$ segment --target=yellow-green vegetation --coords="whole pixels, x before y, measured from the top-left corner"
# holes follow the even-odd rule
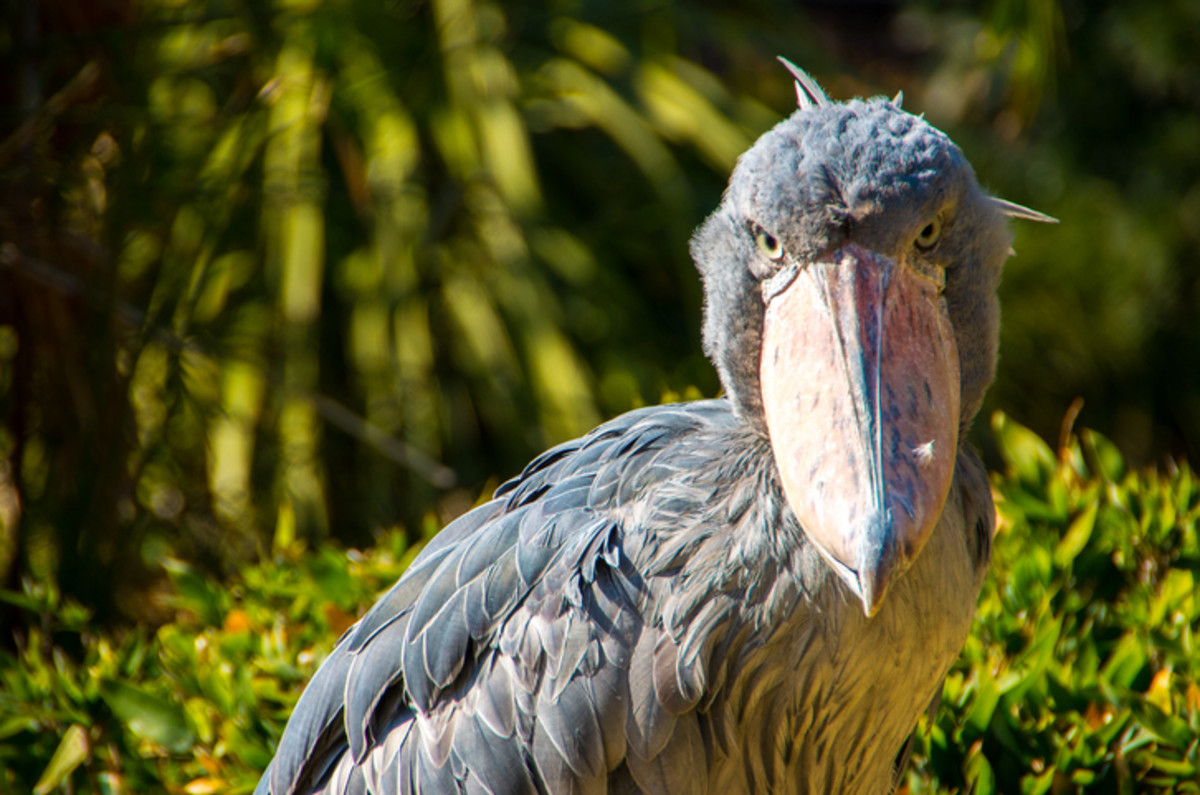
[[[922,725],[906,787],[913,793],[1200,793],[1200,655],[1197,650],[1200,604],[1194,585],[1200,566],[1200,483],[1188,466],[1128,472],[1118,451],[1101,435],[1085,430],[1056,453],[1030,431],[997,413],[992,426],[1006,466],[993,480],[999,516],[993,564],[970,641],[947,681],[936,719]],[[291,546],[221,586],[180,561],[170,561],[165,598],[175,618],[152,635],[136,632],[109,635],[91,628],[86,610],[33,583],[2,598],[34,617],[17,654],[0,653],[0,791],[138,793],[164,790],[192,794],[251,791],[302,688],[342,631],[396,578],[417,551],[398,532],[367,552]]]
[[[971,638],[946,683],[938,716],[922,737],[909,785],[914,793],[953,791],[978,793],[1200,793],[1200,601],[1194,583],[1200,568],[1200,484],[1187,464],[1128,473],[1117,448],[1099,434],[1085,430],[1056,453],[1030,431],[997,412],[991,424],[1007,468],[992,478],[999,518],[991,574],[984,588]]]
[[[1200,347],[1200,97],[1192,57],[1200,47],[1200,3],[1059,0],[872,4],[870,14],[843,3],[502,3],[491,0],[284,0],[262,3],[107,0],[21,0],[22,13],[0,18],[0,75],[14,77],[0,104],[0,583],[52,580],[105,623],[150,620],[142,592],[168,556],[227,574],[290,539],[366,546],[382,529],[461,509],[491,477],[515,471],[544,448],[632,407],[693,386],[711,397],[718,383],[699,346],[702,295],[685,241],[718,199],[736,155],[795,105],[791,82],[774,57],[782,53],[813,73],[835,98],[904,92],[905,102],[958,140],[987,188],[1062,219],[1060,227],[1020,225],[1002,286],[1003,354],[990,400],[1046,436],[1077,395],[1089,400],[1084,422],[1107,431],[1136,462],[1200,449],[1200,368],[1184,366]]]
[[[0,593],[0,598],[35,616],[16,653],[0,652],[0,791],[141,793],[175,791],[199,794],[250,791],[268,761],[299,692],[341,634],[403,570],[416,552],[397,532],[365,554],[326,546],[312,552],[295,543],[269,561],[246,569],[236,581],[224,586],[204,577],[185,563],[173,560],[166,565],[167,584],[161,596],[175,618],[152,634],[138,631],[108,634],[94,630],[86,609],[61,598],[55,589],[28,582],[22,593]]]

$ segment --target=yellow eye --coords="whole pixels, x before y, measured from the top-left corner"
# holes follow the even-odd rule
[[[762,227],[755,225],[753,230],[757,247],[763,255],[772,261],[776,261],[782,258],[784,252],[781,244],[778,239],[765,231]]]
[[[941,236],[943,225],[942,220],[940,216],[936,216],[919,232],[915,241],[915,245],[919,248],[925,250],[932,249],[936,244]]]

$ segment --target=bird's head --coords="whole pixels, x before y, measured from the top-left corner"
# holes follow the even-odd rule
[[[953,477],[958,446],[994,376],[999,332],[998,282],[1011,242],[1006,218],[1053,219],[985,194],[960,149],[943,133],[901,108],[898,98],[831,103],[810,77],[784,61],[795,77],[800,109],[761,137],[739,160],[719,209],[698,229],[691,246],[707,292],[704,344],[737,411],[769,436],[786,497],[809,537],[871,616],[880,608],[888,588],[917,557],[941,515]]]

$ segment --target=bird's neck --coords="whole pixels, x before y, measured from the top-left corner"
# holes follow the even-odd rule
[[[700,475],[683,484],[663,483],[671,498],[659,503],[681,512],[660,519],[657,549],[679,551],[678,559],[661,559],[642,571],[664,571],[659,614],[685,650],[692,635],[708,637],[708,650],[698,658],[708,690],[698,704],[713,736],[726,739],[711,769],[710,792],[889,792],[896,756],[939,687],[968,630],[979,585],[979,563],[964,537],[964,509],[958,477],[944,517],[914,567],[899,581],[880,612],[870,619],[808,540],[784,498],[768,441],[744,422],[730,422],[681,449]]]

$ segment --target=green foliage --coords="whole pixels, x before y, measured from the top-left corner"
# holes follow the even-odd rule
[[[1194,583],[1200,568],[1200,484],[1187,464],[1128,473],[1116,448],[1099,434],[1086,430],[1057,453],[1024,427],[997,412],[992,427],[1007,470],[992,479],[999,515],[992,570],[980,600],[976,623],[966,649],[947,680],[939,714],[921,737],[909,783],[912,793],[959,791],[975,793],[1200,793],[1200,603]]]
[[[293,537],[364,545],[391,526],[417,527],[427,514],[453,515],[482,491],[486,479],[515,471],[545,447],[633,406],[691,386],[712,395],[718,384],[699,347],[701,296],[685,240],[717,200],[735,156],[794,103],[777,52],[812,70],[835,97],[896,92],[958,140],[988,188],[1062,218],[1060,228],[1021,226],[1003,284],[1003,356],[991,400],[1046,435],[1076,395],[1088,398],[1087,423],[1106,429],[1138,463],[1200,440],[1200,368],[1179,367],[1199,346],[1200,96],[1191,54],[1199,44],[1195,0],[897,3],[723,3],[498,2],[487,0],[293,0],[282,2],[21,0],[0,27],[0,115],[0,577],[11,589],[24,577],[51,578],[104,621],[152,620],[140,595],[168,555],[226,574]]]
[[[1200,4],[1187,0],[1132,3],[1107,0],[992,0],[983,4],[958,0],[948,3],[918,2],[910,5],[912,33],[941,43],[916,105],[955,136],[989,189],[1060,218],[1053,231],[1016,226],[1015,256],[1006,265],[1001,294],[1004,315],[999,376],[986,405],[1006,411],[1047,437],[1055,434],[1064,409],[1080,396],[1087,400],[1085,423],[1105,430],[1133,462],[1159,461],[1165,453],[1200,460],[1200,368],[1177,366],[1193,359],[1200,342],[1200,247],[1200,137],[1200,76],[1194,54],[1200,46]]]
[[[993,479],[999,514],[992,572],[981,596],[976,624],[962,656],[948,677],[937,718],[921,727],[906,788],[912,793],[1197,793],[1200,764],[1200,602],[1194,586],[1200,567],[1200,483],[1188,467],[1127,472],[1117,451],[1102,436],[1086,430],[1057,454],[1029,431],[999,413],[992,423],[1007,469]],[[0,652],[0,791],[187,792],[249,792],[264,768],[301,689],[337,638],[401,572],[417,551],[397,532],[369,551],[344,553],[326,545],[308,553],[295,544],[228,585],[216,583],[182,562],[171,560],[159,596],[175,617],[151,636],[141,632],[110,635],[93,628],[86,610],[33,583],[3,599],[35,617],[16,654]]]
[[[221,586],[180,561],[167,561],[167,578],[157,595],[175,619],[152,635],[139,631],[104,633],[93,627],[88,611],[50,589],[27,583],[22,593],[0,592],[0,598],[34,617],[15,654],[0,651],[0,791],[134,793],[172,791],[193,794],[250,792],[270,758],[296,698],[340,634],[401,573],[416,551],[396,532],[367,554],[337,552],[331,546],[305,553],[299,545],[282,552],[274,561],[246,569],[236,585]]]

